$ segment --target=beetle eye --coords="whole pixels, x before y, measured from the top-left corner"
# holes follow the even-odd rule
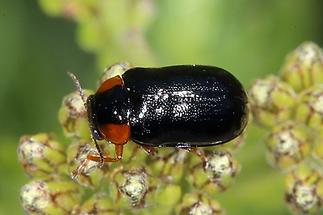
[[[93,129],[92,132],[93,138],[97,140],[102,140],[103,138],[99,131],[95,129]]]

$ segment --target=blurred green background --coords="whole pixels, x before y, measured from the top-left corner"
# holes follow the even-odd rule
[[[149,7],[154,7],[142,29],[143,37],[132,40],[131,31],[123,41],[113,31],[122,31],[123,27],[136,26],[126,9],[119,13],[116,0],[105,0],[112,3],[106,10],[111,32],[97,36],[91,35],[91,22],[95,25],[93,21],[86,23],[90,27],[85,30],[71,18],[51,17],[45,14],[36,1],[0,0],[0,127],[0,214],[23,214],[19,201],[19,189],[28,180],[17,161],[16,154],[17,143],[21,135],[42,132],[62,133],[57,120],[57,113],[62,97],[74,89],[74,85],[66,74],[67,70],[76,73],[85,87],[94,89],[99,72],[106,66],[120,60],[127,60],[137,66],[160,66],[174,64],[210,64],[225,68],[233,73],[247,86],[255,79],[270,73],[277,73],[287,53],[304,41],[311,40],[323,47],[323,21],[322,17],[323,1],[317,0],[274,0],[270,1],[256,0],[238,0],[234,1],[214,0],[175,0],[146,1]],[[284,184],[283,176],[266,163],[264,146],[261,141],[264,131],[251,126],[248,136],[248,140],[237,156],[242,165],[242,171],[233,187],[223,194],[219,194],[217,198],[229,214],[290,214],[283,200]],[[102,49],[96,49],[88,44],[90,38],[101,47],[100,39],[107,35],[113,35],[112,39],[106,39]],[[135,1],[117,0],[124,4]],[[133,12],[130,5],[129,10]]]

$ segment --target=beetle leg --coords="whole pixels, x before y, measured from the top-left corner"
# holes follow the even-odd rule
[[[97,162],[101,162],[101,158],[100,155],[96,154],[90,154],[87,156],[87,160],[95,161]],[[119,160],[121,159],[113,158],[109,157],[105,155],[103,155],[103,162],[115,162]]]
[[[156,148],[149,146],[141,146],[148,154],[153,156],[156,155],[157,155],[158,151]]]
[[[72,179],[75,179],[84,172],[85,169],[87,164],[88,164],[88,161],[92,161],[99,162],[100,164],[100,168],[102,167],[104,163],[109,162],[116,162],[122,159],[123,149],[123,145],[115,145],[115,147],[116,157],[114,158],[101,154],[102,153],[96,154],[91,154],[91,153],[87,155],[87,159],[83,160],[81,164],[79,165],[77,169],[72,172]]]
[[[99,160],[100,164],[100,167],[102,167],[105,161],[104,162],[104,158],[102,150],[100,146],[97,142],[96,139],[92,137],[92,138],[95,143],[96,148],[100,157],[100,162]]]
[[[117,144],[119,145],[115,145],[116,158],[119,160],[122,159],[123,151],[123,145],[119,144],[121,145]]]
[[[114,158],[108,157],[110,156],[103,155],[103,162],[116,162],[122,159],[123,149],[123,145],[115,145],[115,147],[116,157]],[[87,157],[87,159],[92,161],[101,162],[102,157],[98,154],[89,154]]]
[[[205,166],[207,162],[207,159],[204,152],[203,151],[198,149],[195,147],[191,147],[187,148],[179,148],[182,149],[188,152],[193,153],[198,156],[199,156],[203,163],[203,166]]]

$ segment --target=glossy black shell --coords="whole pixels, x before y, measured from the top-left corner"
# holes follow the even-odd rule
[[[93,123],[99,125],[112,122],[115,123],[126,123],[130,124],[131,130],[131,139],[139,144],[151,146],[175,146],[179,147],[202,146],[206,146],[218,144],[226,142],[238,136],[246,126],[248,117],[247,98],[246,94],[240,82],[232,75],[223,69],[211,66],[193,65],[181,65],[158,68],[132,68],[125,72],[122,76],[124,83],[123,87],[120,86],[99,94],[95,94],[92,99],[91,110],[97,116]]]

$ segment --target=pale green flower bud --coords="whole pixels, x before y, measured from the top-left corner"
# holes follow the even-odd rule
[[[81,197],[77,185],[71,181],[66,181],[56,178],[55,181],[47,180],[38,180],[32,181],[21,188],[20,196],[23,208],[27,213],[32,214],[61,215],[70,214],[74,207],[81,201]]]
[[[59,121],[63,128],[64,134],[68,137],[73,137],[85,139],[90,139],[90,133],[88,121],[87,114],[85,107],[80,95],[79,96],[79,92],[76,91],[64,97],[63,100],[62,104],[59,110],[58,117]],[[88,90],[84,90],[85,96],[92,94],[92,91]]]
[[[77,141],[71,144],[70,144],[67,150],[67,161],[69,169],[71,173],[72,178],[77,181],[80,185],[91,188],[95,188],[99,186],[107,170],[107,164],[101,167],[99,162],[88,160],[87,157],[90,153],[96,154],[98,153],[95,147],[91,143],[84,141]]]
[[[184,150],[179,150],[168,148],[162,148],[158,149],[158,154],[151,158],[155,162],[151,162],[151,166],[150,167],[156,176],[157,176],[161,179],[168,182],[169,183],[175,183],[180,182],[184,173],[185,169],[185,161],[187,161],[188,156],[188,152]]]
[[[159,211],[162,208],[166,208],[163,210],[164,214],[166,213],[170,213],[170,212],[174,207],[175,205],[181,198],[182,193],[181,188],[179,185],[170,184],[164,183],[165,184],[160,184],[157,188],[156,193],[154,197],[154,202],[151,202],[151,205],[158,203],[158,205],[157,207]]]
[[[194,193],[189,193],[184,196],[182,202],[176,209],[176,214],[183,215],[188,215],[186,214],[193,215],[223,215],[224,213],[219,203],[213,199],[209,199],[205,196],[200,194]]]
[[[322,166],[323,164],[323,139],[322,135],[318,135],[317,140],[314,146],[313,153],[313,157],[319,161],[319,163],[320,161]]]
[[[296,213],[309,214],[317,214],[320,209],[321,202],[320,198],[322,197],[320,195],[322,191],[319,184],[322,180],[322,175],[316,170],[302,163],[298,168],[287,175],[286,180],[286,188],[287,186],[285,197],[286,195],[286,200],[291,209]]]
[[[31,176],[36,177],[50,177],[54,174],[65,173],[66,169],[66,159],[64,149],[62,145],[56,141],[49,135],[44,133],[34,135],[30,136],[25,136],[21,137],[17,151],[19,161],[22,165],[26,173]]]
[[[234,159],[231,153],[227,151],[216,151],[212,152],[207,152],[205,166],[203,167],[204,163],[202,162],[200,158],[193,158],[196,160],[192,160],[190,170],[190,174],[188,180],[196,189],[205,191],[207,193],[212,194],[224,191],[230,187],[234,181],[235,177],[236,177],[240,170],[240,166],[238,162]]]
[[[313,139],[307,128],[301,124],[296,123],[293,121],[288,121],[275,127],[269,135],[266,140],[267,150],[267,157],[270,163],[274,166],[282,169],[286,169],[290,168],[304,160],[310,153],[311,151]]]
[[[115,171],[112,175],[112,179],[117,186],[113,187],[112,194],[114,198],[120,201],[119,204],[127,208],[127,204],[134,208],[142,208],[146,205],[145,199],[148,193],[152,191],[150,182],[149,176],[145,169],[141,168],[134,168],[130,170],[123,170],[122,166],[114,170]],[[121,198],[119,197],[121,193]]]
[[[258,123],[263,126],[271,127],[290,118],[292,113],[293,108],[296,103],[296,94],[292,88],[287,84],[281,81],[278,77],[272,76],[268,76],[267,78],[255,81],[252,85],[248,93],[249,97],[250,105],[254,120]]]
[[[148,186],[147,174],[143,171],[135,171],[131,172],[124,173],[125,179],[124,183],[119,187],[119,189],[122,194],[126,195],[129,199],[130,202],[132,206],[141,205],[143,204],[145,194],[148,192]]]
[[[94,194],[91,198],[84,202],[78,212],[74,214],[81,215],[88,215],[92,214],[103,215],[118,215],[120,214],[120,210],[115,204],[110,197],[103,193],[96,193],[98,194]]]
[[[322,85],[317,85],[310,88],[306,90],[301,93],[299,103],[297,107],[295,116],[296,120],[297,120],[303,123],[323,134],[322,130],[323,128],[322,122],[323,120],[323,85],[321,84]]]
[[[234,159],[231,153],[223,151],[216,151],[206,156],[207,157],[207,161],[204,170],[208,177],[210,181],[218,185],[224,189],[226,189],[228,184],[229,186],[233,180],[240,170],[240,166],[238,162]]]
[[[281,69],[281,73],[282,79],[288,83],[298,92],[318,83],[323,83],[323,53],[321,48],[316,44],[312,42],[304,42],[287,56],[284,64]]]

